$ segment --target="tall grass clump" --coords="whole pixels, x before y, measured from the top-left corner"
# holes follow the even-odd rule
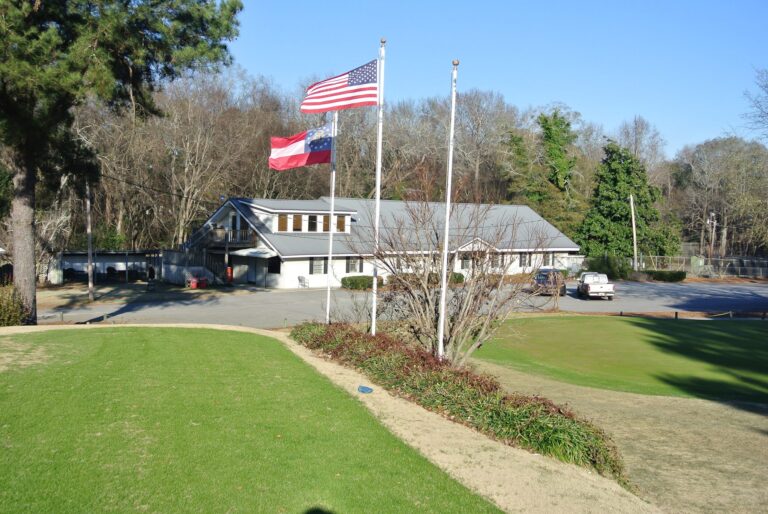
[[[304,346],[321,351],[338,362],[357,368],[382,387],[505,443],[557,458],[563,461],[591,468],[603,475],[614,478],[623,485],[627,485],[622,462],[616,446],[602,430],[589,422],[578,418],[572,411],[543,398],[506,393],[494,378],[454,367],[446,361],[440,361],[430,353],[420,348],[411,347],[384,334],[373,336],[362,333],[349,325],[326,325],[308,323],[297,326],[291,333],[292,338]]]

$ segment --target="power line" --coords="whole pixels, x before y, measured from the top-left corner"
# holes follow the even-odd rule
[[[156,188],[142,184],[137,183],[102,173],[101,176],[114,181],[124,183],[131,186],[148,191],[165,195],[172,196],[188,200],[196,201],[202,204],[214,205],[218,206],[218,203],[200,199],[196,199],[182,194]]]

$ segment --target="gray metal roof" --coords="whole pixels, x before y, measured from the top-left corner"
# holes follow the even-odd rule
[[[451,215],[450,238],[449,248],[455,250],[480,241],[502,251],[518,252],[531,251],[561,251],[574,252],[579,250],[578,246],[529,207],[517,205],[455,204]],[[257,219],[252,207],[268,209],[275,212],[329,212],[329,198],[324,197],[317,200],[285,200],[233,199],[229,200],[273,249],[282,257],[317,256],[327,255],[328,233],[274,233]],[[401,201],[381,200],[380,228],[383,241],[393,230],[406,237],[417,249],[419,240],[434,236],[442,237],[445,205],[441,203],[409,203]],[[352,215],[351,234],[333,234],[333,254],[340,256],[372,253],[374,200],[367,199],[337,198],[336,202],[337,212]],[[424,217],[426,223],[415,223],[408,211],[417,207],[427,208]]]

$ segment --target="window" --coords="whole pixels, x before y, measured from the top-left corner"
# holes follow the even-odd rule
[[[503,266],[504,262],[503,255],[498,253],[494,253],[491,257],[491,264],[492,268],[499,268]]]
[[[346,262],[346,273],[363,273],[363,259],[356,257],[347,257]]]
[[[292,227],[294,232],[301,232],[302,230],[302,215],[295,214],[294,216],[293,214],[293,225]]]
[[[287,215],[281,213],[278,217],[278,231],[283,232],[287,232],[288,228],[288,219]]]
[[[546,266],[551,266],[552,264],[552,260],[553,254],[551,253],[546,253],[544,254],[543,265]]]
[[[311,232],[317,232],[317,216],[315,215],[309,215],[308,218],[308,231]]]
[[[327,258],[323,257],[323,258],[312,257],[309,261],[309,274],[327,274]]]
[[[520,267],[526,267],[528,264],[528,254],[526,253],[521,253],[520,256]]]
[[[330,219],[329,215],[324,215],[323,218],[322,224],[322,228],[323,232],[329,232],[330,230]]]
[[[345,232],[345,225],[346,217],[344,216],[338,216],[336,222],[336,231],[339,232]]]
[[[281,261],[279,257],[273,257],[268,259],[267,268],[268,273],[279,274],[281,273]]]
[[[463,254],[461,257],[461,269],[469,269],[471,260],[471,258],[469,254]]]

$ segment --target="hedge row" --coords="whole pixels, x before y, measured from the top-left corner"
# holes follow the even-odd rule
[[[577,418],[569,409],[557,405],[546,399],[515,394],[506,394],[495,379],[463,369],[458,369],[419,348],[410,347],[383,334],[373,336],[362,333],[348,325],[329,325],[308,323],[295,327],[291,334],[294,340],[308,348],[321,350],[335,360],[357,368],[381,386],[397,394],[408,398],[424,407],[441,413],[506,443],[558,458],[563,461],[589,467],[626,485],[622,462],[615,446],[602,430],[588,422]]]
[[[362,275],[360,276],[353,276],[343,277],[341,281],[342,287],[355,290],[361,290],[372,289],[373,283],[373,276]],[[377,283],[380,288],[383,284],[383,281],[382,277],[377,277]]]
[[[652,270],[644,270],[643,273],[644,273],[654,280],[666,282],[679,282],[685,280],[686,276],[686,271]]]
[[[632,269],[629,260],[623,257],[610,256],[590,257],[586,261],[587,270],[605,274],[612,280],[627,279]]]
[[[400,281],[415,285],[419,283],[423,278],[423,276],[413,273],[399,273],[398,276]],[[462,284],[465,280],[464,274],[457,272],[452,272],[448,277],[449,284]],[[434,286],[439,286],[441,279],[440,274],[432,272],[428,274],[427,279],[428,284]],[[398,279],[390,278],[387,283],[396,287],[399,282]]]

